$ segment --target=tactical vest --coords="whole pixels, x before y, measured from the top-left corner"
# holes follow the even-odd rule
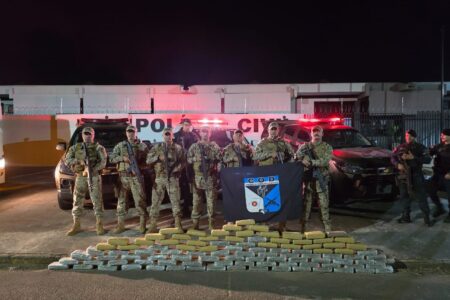
[[[87,144],[86,142],[88,155],[89,163],[91,166],[95,166],[101,159],[97,150],[98,144],[99,143],[93,143]],[[85,150],[83,144],[84,143],[77,143],[75,146],[75,158],[78,160],[85,160]],[[74,171],[77,173],[81,173],[84,171],[84,167],[79,166],[75,166]]]

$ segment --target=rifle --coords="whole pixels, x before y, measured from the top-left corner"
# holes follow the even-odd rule
[[[238,157],[239,165],[241,168],[243,165],[243,160],[240,147],[239,145],[235,147],[234,143],[232,146],[232,148]]]
[[[411,169],[406,161],[402,159],[403,154],[407,154],[411,151],[410,150],[408,146],[404,146],[406,147],[401,147],[397,153],[397,157],[399,161],[403,166],[404,167],[404,171],[400,173],[399,174],[398,179],[403,180],[401,179],[406,179],[406,183],[408,192],[410,195],[413,191],[412,182],[412,174]]]
[[[168,151],[168,146],[166,142],[163,142],[164,148],[164,160],[167,177],[168,183],[168,190],[170,193],[170,176],[171,170],[169,166]]]
[[[279,144],[277,140],[276,143],[276,152],[278,161],[282,164],[284,163],[283,159],[279,150],[280,150],[279,148]]]
[[[93,171],[92,166],[89,161],[88,148],[86,143],[83,143],[83,146],[85,155],[84,159],[84,163],[87,168],[88,187],[90,193],[92,193],[93,189],[92,173]]]
[[[181,141],[182,147],[184,151],[184,153],[187,153],[188,151],[188,149],[186,149],[184,138],[183,136],[180,137]],[[185,169],[186,177],[189,183],[190,181],[191,183],[191,179],[190,177],[188,165],[186,165]]]
[[[319,183],[320,186],[323,192],[324,191],[327,189],[327,184],[326,180],[320,170],[319,167],[315,167],[311,166],[312,170],[312,178],[316,179]],[[307,153],[307,154],[310,158],[312,160],[317,158],[313,151],[310,149],[308,144],[307,143],[305,148]]]
[[[129,141],[128,140],[126,141],[127,147],[128,157],[130,161],[130,164],[127,170],[127,173],[132,174],[134,174],[138,179],[141,184],[142,188],[144,188],[144,182],[142,174],[140,171],[136,158],[132,149],[132,147]]]
[[[207,158],[205,153],[204,144],[203,146],[200,142],[199,144],[200,148],[201,160],[201,171],[202,171],[205,182],[207,181],[208,173],[208,166],[206,160]]]

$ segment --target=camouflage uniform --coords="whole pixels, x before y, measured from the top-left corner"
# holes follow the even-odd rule
[[[184,157],[184,153],[181,146],[172,142],[169,146],[165,141],[154,146],[147,155],[147,164],[153,166],[156,174],[155,183],[152,190],[152,204],[149,212],[151,220],[151,227],[156,226],[156,221],[159,216],[161,202],[164,198],[165,192],[167,190],[172,207],[172,211],[175,221],[177,227],[181,227],[180,219],[181,215],[180,202],[180,195],[179,178],[185,162]],[[167,151],[168,165],[170,172],[168,177],[165,161],[160,161],[159,156],[164,156],[165,151]]]
[[[119,193],[117,207],[117,212],[118,222],[121,226],[119,231],[124,231],[123,224],[124,218],[126,214],[126,206],[129,192],[131,191],[134,201],[135,207],[138,212],[144,227],[146,222],[146,201],[145,188],[143,180],[143,176],[140,178],[128,170],[130,166],[130,163],[124,161],[124,157],[127,157],[131,160],[128,154],[128,143],[130,143],[133,153],[133,155],[140,169],[145,165],[145,161],[148,151],[147,145],[143,143],[138,138],[133,141],[126,140],[116,144],[110,157],[110,161],[117,164],[117,169],[119,173],[120,183]],[[128,128],[134,129],[134,126],[129,126]]]
[[[256,147],[256,151],[253,159],[258,161],[260,166],[264,166],[286,162],[292,162],[294,157],[294,152],[291,145],[283,140],[279,137],[273,138],[268,137],[261,140]],[[280,157],[281,161],[277,158],[272,158],[272,152],[278,152]]]
[[[232,167],[251,166],[252,164],[253,150],[251,146],[247,144],[242,144],[238,147],[234,144],[236,143],[232,143],[228,145],[223,149],[223,162],[226,167]],[[240,159],[237,153],[240,153],[242,165],[240,165]]]
[[[195,177],[193,188],[193,208],[191,217],[194,223],[195,228],[198,224],[198,220],[201,216],[200,205],[202,197],[202,191],[205,191],[209,221],[210,228],[212,228],[214,220],[213,218],[215,202],[217,198],[217,186],[218,164],[221,160],[221,154],[219,146],[214,142],[203,142],[199,141],[191,146],[188,152],[187,159],[188,163],[193,165]],[[202,169],[202,148],[205,158],[207,179],[204,177]]]
[[[317,194],[323,223],[324,225],[325,231],[331,231],[331,224],[329,214],[329,196],[328,183],[325,190],[322,190],[317,179],[312,178],[312,174],[308,176],[308,172],[305,172],[305,180],[304,214],[302,220],[303,231],[305,222],[309,220],[311,211],[312,202],[315,195]],[[302,160],[305,158],[311,161],[312,167],[318,167],[326,182],[329,183],[329,161],[331,160],[333,148],[325,142],[321,141],[322,142],[315,143],[309,142],[302,145],[298,150],[296,154],[297,160]],[[315,156],[316,160],[308,156],[307,146]]]
[[[82,214],[84,202],[87,192],[89,192],[91,201],[92,201],[97,222],[97,234],[104,234],[103,223],[102,224],[103,212],[102,183],[100,171],[105,168],[107,160],[107,154],[105,148],[96,142],[91,143],[78,143],[70,147],[65,157],[65,163],[73,170],[76,175],[73,198],[73,206],[72,213],[74,221],[73,227],[66,235],[73,235],[81,231],[80,226],[80,218]],[[84,163],[87,153],[89,164],[92,168],[92,173],[91,175],[92,181],[91,192],[89,189],[89,183],[87,171],[87,167]],[[94,130],[89,127],[85,127],[82,132],[83,134],[87,132],[94,135]]]

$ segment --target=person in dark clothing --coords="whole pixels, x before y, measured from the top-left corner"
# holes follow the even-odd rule
[[[405,135],[406,142],[400,145],[393,150],[391,161],[397,170],[398,174],[396,179],[400,194],[400,198],[403,208],[403,212],[401,216],[398,220],[399,223],[411,223],[410,213],[411,209],[411,202],[412,198],[417,200],[424,217],[425,224],[429,226],[433,226],[433,222],[430,218],[430,214],[425,187],[422,165],[431,161],[426,147],[416,141],[417,133],[410,128]]]
[[[181,198],[184,200],[183,205],[183,217],[190,217],[191,215],[189,208],[192,204],[192,181],[194,176],[192,166],[188,164],[185,169],[181,174],[180,182],[180,186]],[[182,119],[181,122],[182,127],[179,131],[174,134],[174,142],[182,147],[184,151],[185,158],[186,160],[187,153],[192,144],[196,143],[198,140],[197,136],[192,132],[192,122],[188,119]]]
[[[433,169],[433,176],[427,182],[427,191],[431,199],[436,206],[433,216],[436,218],[445,213],[443,206],[437,194],[439,189],[443,189],[447,194],[448,207],[450,211],[450,128],[446,128],[441,133],[441,143],[430,148],[430,155],[435,157]],[[450,224],[450,212],[449,214],[443,221]]]

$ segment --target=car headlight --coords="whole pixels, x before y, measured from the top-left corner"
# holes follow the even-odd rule
[[[359,166],[346,163],[341,163],[339,166],[341,170],[345,173],[350,174],[358,174],[362,173],[363,169]]]
[[[74,174],[72,170],[63,162],[61,162],[60,165],[59,172],[65,174],[69,175],[73,175]]]
[[[5,169],[6,163],[6,162],[5,158],[1,158],[0,161],[0,169]]]

